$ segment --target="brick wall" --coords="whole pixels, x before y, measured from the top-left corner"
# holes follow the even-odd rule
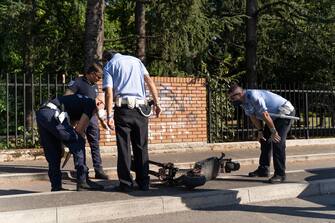
[[[159,92],[159,97],[163,111],[160,117],[151,116],[149,122],[149,144],[170,143],[195,142],[207,142],[206,94],[205,79],[201,78],[201,79],[173,77],[153,77]],[[110,135],[106,134],[105,130],[101,129],[101,135],[100,146],[106,146],[115,145],[115,137],[114,132]]]

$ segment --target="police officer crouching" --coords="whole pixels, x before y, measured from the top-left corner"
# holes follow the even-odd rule
[[[259,165],[257,169],[249,173],[249,177],[270,177],[270,170],[271,152],[273,156],[274,175],[267,181],[270,183],[282,183],[286,181],[286,138],[295,117],[295,110],[292,104],[286,99],[276,94],[266,90],[252,89],[245,89],[234,83],[228,91],[229,98],[235,106],[241,106],[247,116],[249,116],[251,121],[258,130],[257,138],[261,145],[261,152],[259,160]]]
[[[88,169],[86,165],[85,152],[85,137],[84,132],[88,125],[91,118],[98,110],[95,100],[80,95],[74,94],[76,95],[60,96],[44,104],[36,113],[36,118],[40,139],[41,145],[43,148],[48,165],[48,173],[51,184],[51,191],[58,191],[63,190],[62,185],[62,176],[60,167],[62,155],[62,144],[68,147],[74,158],[75,165],[77,172],[77,190],[102,190],[103,186],[88,180],[87,177]]]

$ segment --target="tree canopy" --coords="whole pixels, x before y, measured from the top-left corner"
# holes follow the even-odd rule
[[[225,1],[221,0],[148,0],[143,2],[146,13],[146,65],[152,75],[195,76],[209,76],[217,80],[236,79],[243,80],[246,75],[245,55],[246,49],[246,0]],[[335,30],[335,7],[332,0],[315,1],[311,0],[257,0],[257,73],[259,81],[292,81],[309,82],[334,80]],[[73,74],[82,72],[84,65],[84,45],[86,0],[62,0],[58,1],[44,0],[24,0],[18,1],[0,0],[0,58],[1,74],[25,74],[27,59],[36,76],[46,74]],[[135,55],[137,35],[135,28],[135,0],[109,0],[105,11],[104,30],[105,37],[104,48]]]

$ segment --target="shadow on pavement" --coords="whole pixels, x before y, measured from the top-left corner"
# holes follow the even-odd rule
[[[335,203],[334,196],[310,196],[310,192],[313,186],[309,185],[300,194],[297,198],[306,201],[313,203],[314,205],[305,207],[295,206],[277,206],[273,205],[269,206],[253,204],[241,204],[230,206],[225,206],[213,208],[200,208],[195,210],[216,211],[244,211],[258,213],[266,213],[282,215],[293,216],[307,218],[330,219],[335,219],[335,214],[325,213],[331,211],[335,211]],[[322,180],[326,179],[335,178],[335,173],[334,168],[323,168],[321,169],[316,169],[306,170],[306,172],[315,174],[311,176],[307,176],[304,180],[308,182],[318,180]],[[236,179],[227,179],[230,181]],[[274,200],[269,202],[275,202]],[[317,207],[314,206],[317,204]],[[241,179],[237,179],[238,181]]]
[[[212,209],[212,211],[244,211],[258,213],[265,213],[283,215],[300,217],[307,218],[331,219],[335,219],[335,214],[323,213],[329,211],[335,211],[335,205],[328,202],[323,202],[322,200],[318,200],[311,198],[308,201],[322,205],[322,207],[304,207],[282,206],[270,206],[252,205],[254,204],[246,205],[239,205],[229,206],[218,208]],[[210,210],[205,210],[208,211]]]
[[[36,166],[17,165],[16,165],[0,165],[0,174],[18,173],[36,173],[47,172],[47,168],[46,167]]]
[[[32,193],[39,193],[35,191],[21,190],[15,190],[9,189],[11,190],[0,190],[0,196],[11,195],[27,194]]]
[[[308,169],[305,171],[314,175],[310,176],[309,176],[305,178],[305,181],[311,181],[327,179],[331,178],[335,178],[335,168],[321,168],[319,169]]]

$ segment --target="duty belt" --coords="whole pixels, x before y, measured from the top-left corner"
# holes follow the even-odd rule
[[[137,108],[141,105],[147,105],[147,100],[132,98],[116,98],[115,102],[115,106],[117,107],[121,107],[123,105],[127,105],[129,109]]]
[[[67,119],[69,123],[70,121],[70,120],[67,112],[63,111],[65,109],[61,109],[56,105],[51,102],[49,102],[42,106],[43,107],[41,108],[46,107],[50,109],[55,110],[55,114],[54,116],[61,124],[66,119]]]

